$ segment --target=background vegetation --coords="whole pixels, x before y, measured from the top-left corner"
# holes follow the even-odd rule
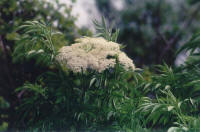
[[[16,88],[20,86],[26,81],[30,81],[34,80],[37,75],[42,71],[47,70],[43,67],[39,67],[35,68],[32,61],[27,62],[13,63],[12,54],[14,46],[16,43],[16,38],[20,37],[20,32],[17,32],[17,28],[21,25],[28,20],[40,20],[46,23],[52,23],[53,28],[55,28],[63,32],[64,35],[57,40],[61,42],[59,43],[64,43],[68,44],[73,42],[75,37],[82,36],[88,32],[84,29],[82,30],[77,28],[75,24],[76,18],[71,15],[71,7],[67,7],[64,5],[58,3],[58,1],[55,1],[55,5],[42,0],[1,0],[0,3],[0,63],[0,73],[1,71],[0,80],[0,96],[7,100],[10,104],[10,107],[7,109],[2,109],[0,113],[10,113],[10,115],[4,119],[1,118],[1,122],[5,120],[9,121],[11,126],[16,120],[14,115],[15,113],[14,109],[17,104],[17,97],[14,92]],[[65,14],[61,13],[60,8],[62,8]]]
[[[124,51],[133,59],[137,67],[142,67],[147,66],[151,68],[151,72],[147,68],[129,72],[125,71],[120,65],[116,65],[115,69],[108,69],[102,73],[90,72],[86,74],[80,73],[76,74],[72,72],[63,70],[57,63],[52,55],[55,56],[60,47],[73,43],[75,38],[87,35],[92,35],[88,29],[79,29],[75,24],[76,18],[71,15],[72,8],[61,4],[57,1],[55,6],[43,0],[1,0],[0,3],[0,116],[0,131],[22,130],[27,131],[44,131],[57,130],[80,131],[170,131],[192,131],[197,132],[200,128],[199,110],[200,106],[200,93],[199,62],[200,58],[199,48],[200,44],[199,35],[199,15],[200,4],[198,0],[193,0],[181,1],[176,3],[165,0],[155,1],[157,0],[145,1],[125,0],[125,8],[118,11],[110,0],[96,0],[97,6],[100,12],[104,17],[109,26],[96,23],[96,27],[99,34],[106,39],[114,41],[111,34],[118,36],[118,42],[125,45]],[[189,52],[189,55],[184,63],[177,67],[175,64],[178,54]],[[114,28],[112,31],[107,28],[113,23],[114,19]],[[27,54],[32,50],[38,51],[31,54]],[[64,14],[59,11],[64,8]],[[36,47],[31,45],[37,43]],[[116,29],[120,28],[120,32]]]
[[[199,1],[191,0],[180,1],[160,0],[124,0],[124,8],[120,10],[115,7],[115,3],[111,0],[96,0],[97,7],[101,14],[105,17],[107,21],[110,25],[114,24],[114,27],[120,28],[119,42],[126,45],[125,52],[136,62],[138,66],[150,65],[155,64],[161,64],[164,60],[167,64],[174,65],[176,58],[175,52],[180,46],[185,41],[195,32],[199,29],[199,8]]]

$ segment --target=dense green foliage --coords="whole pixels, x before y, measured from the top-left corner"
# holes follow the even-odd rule
[[[195,34],[178,52],[185,50],[191,50],[191,54],[185,64],[175,68],[171,68],[165,64],[154,67],[156,72],[147,77],[146,71],[137,70],[133,72],[124,70],[120,65],[116,65],[114,69],[108,69],[101,73],[93,71],[89,71],[85,73],[74,73],[69,70],[63,69],[55,59],[58,49],[55,48],[56,42],[50,41],[53,36],[54,32],[48,25],[34,21],[29,21],[19,28],[25,33],[19,40],[14,53],[14,59],[22,53],[26,55],[25,60],[30,58],[34,59],[37,64],[46,66],[50,69],[37,76],[35,80],[31,82],[27,82],[22,86],[16,89],[16,92],[19,92],[22,99],[17,109],[19,123],[16,124],[18,130],[37,130],[41,131],[58,130],[81,131],[166,131],[170,132],[175,131],[199,131],[200,121],[199,116],[200,98],[199,63],[193,60],[199,58],[198,48],[199,44],[199,33]],[[102,25],[95,21],[97,29],[104,29],[99,31],[99,35],[111,40],[113,35],[108,33],[110,31],[102,18]],[[50,60],[39,59],[44,56]],[[35,37],[38,39],[30,39]],[[17,50],[23,47],[22,50]]]
[[[193,35],[189,41],[176,51],[171,51],[172,47],[178,48],[178,43],[186,36],[190,36],[191,32],[196,31],[192,28],[189,28],[190,23],[196,21],[198,17],[198,13],[191,17],[192,21],[188,21],[188,16],[179,16],[185,18],[189,25],[183,28],[176,26],[182,22],[176,18],[165,15],[169,14],[173,16],[174,7],[166,1],[155,1],[151,3],[144,1],[141,2],[141,7],[136,5],[132,8],[127,8],[126,11],[133,10],[129,12],[123,12],[119,18],[125,18],[119,24],[122,30],[121,34],[118,29],[109,29],[103,17],[101,23],[94,21],[97,32],[97,36],[103,37],[109,41],[118,41],[128,43],[125,49],[129,55],[133,54],[128,50],[137,50],[133,55],[137,55],[144,59],[145,64],[156,63],[163,59],[162,53],[162,46],[157,46],[158,42],[166,41],[162,37],[167,38],[167,44],[174,45],[166,51],[166,56],[165,60],[168,64],[156,65],[151,73],[148,69],[137,69],[134,71],[127,71],[118,63],[112,68],[106,70],[100,73],[91,69],[86,72],[75,73],[59,64],[56,57],[60,48],[73,42],[78,29],[74,24],[75,18],[71,16],[71,9],[66,7],[67,19],[58,11],[63,5],[54,6],[43,1],[36,0],[20,1],[11,0],[7,1],[4,0],[0,2],[0,23],[3,22],[0,26],[0,101],[0,131],[64,131],[111,131],[144,132],[164,131],[173,132],[196,132],[200,131],[200,114],[199,110],[200,106],[200,67],[199,63],[200,59],[200,33],[198,32]],[[167,65],[174,63],[175,53],[178,55],[182,52],[187,52],[190,54],[184,64],[176,67]],[[143,47],[139,46],[145,46],[147,48],[155,47],[159,55],[150,52],[152,51],[139,53]],[[133,18],[136,22],[135,23],[139,29],[133,31],[129,20]],[[156,28],[159,24],[155,21],[159,18],[161,22],[161,26],[163,33],[156,32]],[[199,1],[193,0],[188,0],[186,4],[190,4],[195,7],[198,6]],[[177,23],[169,29],[164,31],[164,27],[172,23]],[[111,10],[109,1],[98,0],[102,2]],[[147,13],[148,20],[138,16]],[[129,6],[133,6],[134,1],[126,0]],[[156,34],[152,34],[146,30],[155,30]],[[107,21],[114,19],[109,16],[105,16]],[[173,37],[178,31],[178,36],[177,40]],[[150,62],[152,56],[156,62]],[[136,59],[137,64],[144,64]],[[191,12],[191,14],[195,13],[198,8]],[[198,23],[191,26],[197,27]],[[27,9],[27,5],[33,5]],[[83,35],[87,32],[79,32]],[[134,41],[134,45],[128,45]],[[34,18],[36,21],[29,21]],[[150,24],[146,21],[153,21]],[[158,9],[160,9],[160,14],[158,14]],[[148,15],[148,11],[153,13]],[[18,15],[18,12],[20,17],[13,17]],[[144,45],[139,45],[139,43],[144,43]],[[158,59],[153,57],[162,57]],[[173,43],[169,40],[173,39]]]
[[[134,89],[128,85],[128,79],[133,76],[137,76],[137,73],[131,73],[124,70],[120,65],[116,65],[114,69],[109,69],[101,73],[93,71],[85,73],[74,73],[70,71],[63,70],[55,59],[57,51],[55,47],[56,43],[51,39],[55,33],[52,29],[45,25],[36,21],[28,21],[19,28],[23,30],[24,34],[17,43],[14,53],[14,60],[21,61],[17,58],[22,58],[29,59],[35,56],[36,63],[41,64],[46,64],[45,66],[54,68],[40,74],[33,83],[28,82],[24,84],[24,86],[18,88],[16,91],[22,93],[23,98],[21,102],[22,104],[17,108],[20,114],[18,114],[20,122],[18,121],[19,129],[29,129],[50,130],[54,129],[59,130],[69,129],[67,130],[88,130],[115,129],[119,128],[115,124],[115,120],[120,119],[123,126],[123,119],[120,118],[121,114],[126,114],[123,112],[129,112],[120,105],[130,105],[126,103],[132,103],[129,98],[135,94]],[[114,32],[114,36],[109,34],[110,38],[118,39]],[[104,28],[106,23],[103,20]],[[24,128],[22,124],[25,124]],[[106,33],[107,29],[105,29]]]
[[[15,116],[15,106],[18,105],[18,101],[19,99],[14,91],[17,87],[21,86],[24,82],[29,81],[33,81],[38,75],[42,71],[46,71],[46,67],[42,66],[42,65],[36,68],[33,64],[34,64],[34,60],[18,61],[18,63],[12,63],[17,60],[13,60],[12,56],[14,49],[15,44],[16,45],[17,41],[21,36],[22,31],[17,29],[26,21],[29,20],[38,20],[43,21],[53,28],[64,33],[62,36],[54,35],[53,40],[57,42],[57,45],[66,45],[74,41],[75,37],[81,36],[87,33],[87,30],[78,29],[76,25],[75,26],[76,17],[72,16],[71,13],[72,7],[67,7],[63,4],[61,4],[55,0],[51,0],[52,3],[48,2],[45,0],[0,0],[0,96],[10,103],[10,107],[5,109],[0,108],[0,111],[5,111],[2,113],[6,113],[9,115],[5,117],[1,117],[1,112],[0,115],[0,124],[5,121],[9,122],[9,126],[12,128],[16,119]],[[26,55],[21,51],[21,54],[17,54],[18,59],[22,60]],[[18,50],[23,50],[24,49],[19,48]],[[42,37],[37,39],[43,39]],[[59,46],[56,47],[59,48]]]
[[[9,113],[6,113],[5,109],[9,107],[9,103],[2,97],[0,97],[0,109],[1,115],[0,113],[1,118],[5,118],[9,115],[6,115]],[[0,126],[0,131],[5,131],[8,127],[8,123],[4,121],[3,121],[1,122],[0,123],[1,123]]]

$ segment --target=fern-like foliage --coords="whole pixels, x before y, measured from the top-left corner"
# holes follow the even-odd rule
[[[188,50],[192,51],[189,53],[193,54],[196,50],[199,52],[200,44],[200,32],[198,32],[194,34],[189,41],[180,48],[177,52],[178,53],[179,53],[184,50],[188,51]]]
[[[102,130],[103,127],[110,130],[135,131],[146,131],[145,127],[151,126],[154,128],[163,127],[170,132],[175,131],[180,131],[199,130],[200,122],[199,118],[200,114],[199,110],[200,106],[200,54],[199,49],[200,43],[200,33],[193,36],[191,40],[182,47],[179,52],[183,50],[190,50],[191,54],[187,60],[186,65],[174,68],[164,64],[156,67],[157,73],[151,74],[147,78],[136,72],[127,72],[117,64],[115,68],[106,70],[102,73],[98,73],[94,71],[89,71],[85,73],[75,73],[63,70],[59,65],[54,65],[56,68],[43,73],[30,83],[26,83],[15,91],[22,93],[22,100],[21,104],[18,108],[20,123],[31,129],[37,127],[39,131],[44,130],[49,131],[54,129],[59,130],[64,129],[70,131],[82,131],[86,130],[91,131]],[[53,41],[53,36],[59,33],[53,31],[50,26],[42,22],[33,21],[29,21],[19,28],[19,32],[24,34],[19,38],[13,55],[14,61],[22,61],[28,58],[34,58],[38,64],[42,63],[49,65],[55,62],[54,59],[57,53],[55,46],[58,42]],[[95,21],[94,22],[99,37],[103,37],[109,41],[116,42],[119,34],[119,30],[113,33],[112,29],[109,29],[106,24],[104,18],[102,18],[102,23]]]
[[[19,27],[19,32],[21,32],[23,33],[21,37],[18,39],[13,55],[13,61],[15,62],[24,60],[25,58],[27,59],[35,57],[37,57],[36,61],[37,61],[38,64],[42,63],[47,64],[51,64],[51,63],[54,58],[56,54],[55,44],[54,44],[52,39],[54,35],[59,34],[61,33],[53,31],[51,26],[44,23],[45,22],[31,21],[27,21],[23,25]]]
[[[200,114],[198,111],[200,104],[200,93],[199,95],[200,90],[199,75],[200,77],[199,67],[195,66],[189,67],[186,65],[175,68],[170,67],[165,64],[164,65],[160,65],[156,67],[157,74],[152,75],[149,82],[143,82],[140,86],[144,88],[143,92],[147,94],[145,96],[144,94],[139,103],[138,107],[136,111],[136,115],[144,115],[145,120],[147,125],[151,125],[152,127],[157,126],[168,127],[170,132],[174,130],[187,131],[199,130],[199,122],[198,118]],[[141,87],[140,89],[139,91],[141,91]]]
[[[187,113],[188,108],[192,109],[194,107],[194,103],[192,99],[185,99],[182,101],[179,100],[170,90],[168,86],[166,86],[166,89],[160,91],[163,96],[157,96],[155,100],[148,97],[144,97],[143,96],[141,105],[139,105],[139,110],[138,108],[137,112],[140,112],[146,116],[147,116],[147,122],[152,122],[153,125],[157,124],[168,125],[172,125],[173,122],[178,122],[186,125],[187,122],[185,114]]]
[[[20,105],[17,110],[19,117],[19,125],[25,125],[25,130],[30,129],[38,128],[38,131],[45,131],[60,130],[73,131],[71,130],[83,131],[87,130],[89,131],[117,130],[129,130],[129,128],[142,130],[142,127],[137,127],[140,125],[140,121],[131,120],[131,124],[126,125],[129,121],[130,118],[134,117],[133,109],[136,103],[131,99],[135,96],[137,96],[137,91],[129,85],[128,81],[132,82],[135,86],[139,84],[142,79],[139,73],[125,71],[118,62],[113,69],[107,69],[100,73],[93,71],[88,71],[85,73],[74,73],[61,68],[59,64],[57,64],[54,58],[56,56],[57,52],[54,41],[53,40],[53,36],[58,32],[54,32],[50,26],[42,22],[32,21],[28,21],[18,29],[23,33],[22,37],[18,40],[14,53],[13,52],[14,61],[23,61],[28,58],[34,58],[36,62],[40,64],[43,63],[48,64],[56,63],[53,70],[49,68],[43,73],[36,77],[36,79],[25,83],[22,87],[17,88],[16,92],[19,92],[21,99]],[[104,27],[99,30],[101,32],[101,36],[110,41],[116,41],[119,31],[118,29],[116,33],[112,34],[112,31],[108,29],[103,18],[102,22]],[[131,113],[131,116],[127,115]]]
[[[94,23],[97,34],[96,36],[98,37],[102,37],[109,41],[117,42],[118,37],[119,33],[119,29],[115,29],[117,30],[113,33],[113,29],[112,28],[108,28],[108,26],[106,24],[104,17],[102,17],[101,23],[96,20],[93,21],[93,23]]]
[[[170,67],[165,64],[164,65],[160,65],[156,67],[156,69],[159,73],[152,76],[151,77],[151,81],[147,83],[146,84],[144,87],[144,91],[155,94],[154,95],[154,96],[160,93],[160,90],[164,90],[166,86],[169,86],[171,89],[172,93],[176,95],[178,98],[182,100],[186,98],[194,98],[198,100],[199,100],[200,94],[199,95],[200,90],[200,86],[199,88],[200,83],[199,78],[200,74],[199,69],[198,67],[191,69],[185,69],[185,67],[173,68]]]
[[[194,34],[189,41],[180,48],[177,52],[177,54],[178,54],[183,51],[187,51],[191,53],[190,54],[186,61],[186,65],[190,67],[190,68],[196,66],[198,66],[199,68],[200,64],[199,61],[200,63],[200,32],[198,32]]]

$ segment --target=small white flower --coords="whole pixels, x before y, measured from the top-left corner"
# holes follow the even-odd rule
[[[119,63],[127,70],[134,70],[135,68],[133,62],[124,52],[120,51],[120,45],[117,43],[113,43],[115,42],[108,41],[102,38],[98,38],[84,37],[86,38],[81,38],[76,40],[77,43],[73,44],[70,46],[66,46],[62,47],[59,51],[59,53],[56,57],[56,60],[61,64],[72,70],[74,72],[81,72],[81,70],[85,71],[88,69],[92,69],[101,72],[109,68],[113,68],[116,64],[116,60],[115,56],[118,56]]]

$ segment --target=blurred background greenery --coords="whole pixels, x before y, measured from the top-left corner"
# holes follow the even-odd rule
[[[171,0],[124,0],[124,7],[120,10],[116,9],[112,0],[96,0],[97,7],[101,14],[106,17],[109,23],[114,23],[114,27],[120,28],[121,32],[120,31],[119,41],[127,46],[125,49],[128,55],[131,56],[138,66],[150,65],[155,64],[160,64],[164,60],[167,64],[174,65],[176,59],[175,52],[180,45],[181,44],[188,39],[191,34],[198,30],[199,26],[200,13],[199,12],[200,6],[198,0],[184,0],[186,1],[178,0],[175,1]]]
[[[194,33],[199,30],[200,8],[200,4],[199,0],[179,0],[175,1],[171,0],[122,0],[118,4],[122,4],[120,9],[116,8],[116,3],[112,0],[95,0],[95,7],[100,15],[104,16],[109,26],[113,25],[114,29],[119,28],[120,32],[118,41],[126,46],[124,50],[134,61],[137,67],[152,66],[150,65],[165,63],[173,66],[181,61],[177,58],[175,54],[176,50]],[[51,3],[44,0],[0,0],[0,130],[13,125],[15,119],[13,115],[20,95],[16,95],[14,92],[17,87],[21,86],[24,82],[29,81],[29,82],[33,81],[40,72],[48,70],[41,66],[36,71],[32,61],[24,63],[13,63],[12,56],[13,49],[16,42],[16,38],[21,34],[17,31],[17,27],[23,24],[27,20],[39,20],[51,24],[56,29],[64,33],[64,37],[58,39],[58,44],[63,43],[66,45],[72,43],[76,37],[88,35],[92,35],[92,32],[89,27],[81,27],[75,24],[77,20],[77,16],[72,15],[73,6],[71,6],[64,4],[60,4],[58,0],[51,1]],[[66,2],[75,3],[81,0],[66,0]]]

